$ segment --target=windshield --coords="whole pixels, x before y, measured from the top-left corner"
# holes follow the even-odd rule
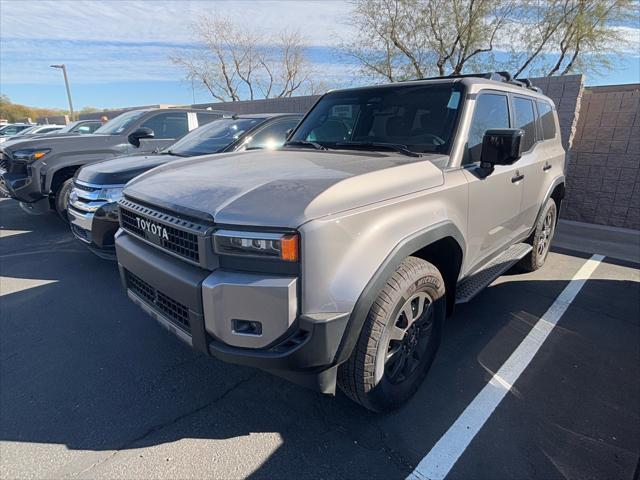
[[[75,130],[78,125],[82,125],[82,122],[78,121],[76,121],[68,124],[61,129],[58,130],[54,132],[49,132],[52,133],[67,133],[75,131]]]
[[[454,83],[426,85],[413,85],[409,83],[384,87],[333,92],[325,95],[307,116],[288,143],[305,142],[312,142],[320,147],[334,148],[385,149],[379,144],[386,144],[405,147],[412,152],[428,152],[447,153],[449,149],[461,105],[462,86]]]
[[[112,135],[117,135],[123,133],[132,123],[146,112],[145,110],[137,110],[124,113],[109,121],[94,132],[95,134]]]
[[[40,127],[38,126],[34,126],[22,130],[16,133],[15,136],[19,136],[24,135],[35,133]]]
[[[219,152],[240,138],[244,133],[262,122],[262,119],[248,118],[233,119],[231,118],[219,118],[191,132],[164,151],[181,156],[194,156],[214,153]]]

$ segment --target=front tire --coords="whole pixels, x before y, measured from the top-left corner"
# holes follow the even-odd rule
[[[532,248],[531,252],[521,260],[518,265],[519,269],[525,272],[532,272],[540,268],[544,265],[550,249],[550,245],[554,235],[557,219],[557,207],[554,199],[549,199],[545,205],[537,222],[532,241],[531,240]]]
[[[416,392],[430,368],[440,343],[442,327],[446,313],[445,284],[439,271],[430,263],[416,257],[407,257],[388,280],[372,306],[351,356],[339,369],[338,384],[345,394],[354,401],[375,412],[391,411],[401,406]]]
[[[68,222],[67,210],[67,206],[70,194],[73,187],[73,177],[63,182],[60,186],[55,194],[54,201],[54,206],[55,210],[58,215],[63,221]]]

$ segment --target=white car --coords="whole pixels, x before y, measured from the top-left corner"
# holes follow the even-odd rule
[[[66,127],[63,125],[45,124],[47,125],[36,125],[22,130],[12,136],[0,136],[0,144],[8,140],[12,140],[17,139],[23,136],[27,135],[27,136],[39,134],[39,135],[56,132]]]

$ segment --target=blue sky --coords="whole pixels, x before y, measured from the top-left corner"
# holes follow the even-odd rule
[[[65,108],[67,104],[61,72],[47,67],[53,63],[65,63],[68,68],[75,107],[112,107],[164,103],[192,103],[194,93],[190,82],[183,80],[184,72],[169,61],[169,55],[179,50],[195,48],[189,25],[204,14],[220,13],[237,21],[272,33],[287,29],[299,29],[306,39],[311,59],[317,71],[326,75],[328,84],[348,85],[359,82],[350,61],[335,54],[339,40],[350,36],[352,30],[344,21],[351,5],[343,1],[206,1],[202,0],[162,1],[158,0],[136,1],[111,0],[95,1],[0,0],[0,91],[16,102],[35,106]],[[630,52],[622,57],[616,70],[604,75],[587,77],[588,85],[640,82],[640,61],[637,53]],[[203,91],[195,88],[196,103],[211,101],[211,97]],[[640,35],[640,29],[631,32],[637,39]]]

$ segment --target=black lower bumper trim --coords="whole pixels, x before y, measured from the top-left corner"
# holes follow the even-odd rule
[[[233,347],[219,341],[206,332],[204,325],[201,284],[211,272],[193,266],[153,248],[121,231],[116,237],[116,250],[123,283],[127,285],[127,270],[147,282],[155,289],[166,294],[189,309],[189,321],[191,329],[191,343],[194,349],[204,352],[226,362],[254,367],[275,374],[312,389],[327,393],[335,392],[336,354],[347,325],[349,314],[300,315],[283,341],[266,349],[253,349]],[[161,312],[155,311],[153,316],[157,319]],[[146,307],[155,310],[151,304]]]

